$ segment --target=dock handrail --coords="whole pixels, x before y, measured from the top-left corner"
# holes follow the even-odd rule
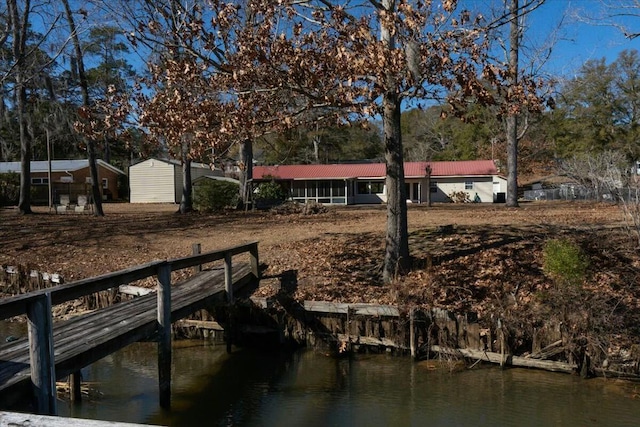
[[[155,275],[159,266],[167,262],[165,261],[153,261],[145,264],[93,277],[82,279],[72,282],[9,297],[0,300],[0,320],[27,313],[27,306],[31,303],[41,298],[46,294],[50,294],[52,305],[60,304],[92,293],[101,291]]]
[[[259,242],[255,241],[244,244],[200,254],[166,260],[156,260],[148,263],[93,277],[82,279],[72,282],[9,297],[0,300],[0,320],[2,320],[27,313],[27,306],[31,303],[42,298],[46,294],[50,294],[52,306],[87,295],[116,287],[156,275],[160,266],[166,263],[170,265],[172,271],[178,270],[223,259],[228,254],[232,256],[247,252],[251,254],[252,273],[259,278],[257,246]]]
[[[232,257],[246,252],[250,253],[251,271],[255,278],[259,279],[258,241],[255,241],[231,247],[174,259],[155,261],[106,274],[6,298],[0,300],[0,320],[23,314],[27,314],[31,377],[35,393],[35,408],[39,413],[56,415],[57,411],[56,398],[52,306],[90,294],[123,285],[153,276],[157,276],[157,316],[159,381],[160,391],[160,405],[168,409],[170,402],[171,340],[171,271],[197,266],[219,260],[224,259],[225,279],[225,288],[229,302],[233,301],[232,272]]]

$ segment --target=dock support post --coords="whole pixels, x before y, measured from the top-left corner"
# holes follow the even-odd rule
[[[232,256],[230,252],[225,252],[225,264],[224,268],[225,278],[225,290],[227,294],[227,301],[232,304],[233,301],[233,282],[232,275],[233,271],[232,264]]]
[[[35,411],[40,414],[57,415],[57,409],[55,379],[55,367],[53,343],[52,312],[51,294],[47,291],[45,294],[28,304],[27,310],[31,376],[34,391],[35,405]]]
[[[410,311],[410,320],[409,324],[410,330],[410,347],[411,357],[416,360],[417,354],[416,348],[415,313],[415,307],[412,307]]]
[[[505,347],[506,347],[504,330],[503,326],[502,319],[498,319],[498,325],[500,341],[500,367],[504,369],[506,362],[506,351]]]
[[[158,268],[157,274],[158,280],[157,300],[158,364],[159,386],[159,396],[160,406],[165,409],[170,409],[171,391],[171,364],[172,360],[171,347],[171,266],[167,263],[163,263]]]
[[[249,251],[250,255],[251,268],[252,272],[257,279],[260,279],[259,264],[258,248],[258,244],[256,241],[251,247]]]
[[[81,390],[81,371],[77,371],[71,374],[70,374],[68,379],[69,385],[70,400],[73,402],[81,402],[82,397]]]
[[[199,243],[193,243],[192,246],[192,253],[193,255],[197,255],[201,254],[201,244]],[[196,274],[202,271],[202,265],[197,265],[193,267],[193,273]]]
[[[226,339],[226,349],[227,353],[231,353],[232,340],[233,306],[233,280],[232,275],[233,271],[232,264],[232,254],[229,252],[225,252],[225,265],[224,269],[225,275],[225,290],[227,295],[228,309],[228,319],[226,327],[225,325]]]

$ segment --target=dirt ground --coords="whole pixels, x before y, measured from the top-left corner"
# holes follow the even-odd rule
[[[270,274],[278,274],[277,268],[300,271],[311,267],[314,274],[333,273],[345,274],[340,264],[321,262],[328,255],[323,248],[337,258],[359,258],[373,267],[382,260],[374,257],[383,248],[386,223],[386,209],[382,206],[366,206],[331,208],[325,213],[314,215],[279,215],[268,212],[230,212],[223,214],[176,214],[176,206],[163,204],[104,204],[105,217],[100,218],[85,214],[56,214],[43,207],[34,207],[35,215],[20,216],[14,208],[0,208],[0,265],[22,265],[41,271],[61,274],[67,282],[116,270],[157,259],[163,259],[189,255],[192,243],[201,243],[204,252],[255,240],[259,241],[261,262],[270,266]],[[610,205],[554,202],[532,202],[515,209],[489,204],[444,204],[431,207],[410,205],[408,214],[412,256],[419,257],[450,251],[452,237],[464,232],[480,233],[479,242],[491,240],[494,234],[535,232],[545,236],[553,231],[578,229],[583,230],[620,226],[623,217],[619,208]],[[437,227],[451,224],[457,230],[448,237],[434,233]],[[299,274],[298,280],[306,280],[310,277]]]
[[[482,317],[511,312],[523,316],[544,316],[543,304],[555,301],[547,296],[558,288],[543,270],[542,249],[547,240],[561,237],[577,242],[589,257],[589,274],[578,297],[604,304],[604,311],[611,309],[617,315],[601,321],[624,332],[637,323],[640,293],[636,290],[640,271],[637,243],[624,228],[624,218],[620,208],[612,205],[575,202],[528,202],[515,209],[493,204],[443,204],[430,207],[410,204],[408,215],[413,270],[390,286],[381,283],[381,262],[383,258],[387,209],[382,206],[362,206],[330,208],[324,213],[312,215],[293,214],[285,215],[268,212],[230,212],[222,214],[176,214],[176,205],[105,204],[105,218],[73,213],[57,215],[37,206],[34,215],[20,216],[15,209],[0,209],[0,265],[60,274],[66,282],[110,272],[150,261],[190,255],[192,243],[200,243],[204,252],[255,240],[259,241],[260,262],[265,264],[264,278],[256,294],[267,296],[286,289],[293,298],[406,305],[436,305],[461,312],[472,311]],[[561,297],[575,300],[565,292]]]

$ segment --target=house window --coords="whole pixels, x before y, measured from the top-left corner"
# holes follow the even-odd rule
[[[47,178],[32,177],[31,180],[31,184],[38,185],[42,185],[47,184],[49,183],[49,179]]]
[[[331,182],[329,181],[318,181],[317,185],[318,187],[318,197],[330,197],[331,193]]]
[[[359,194],[382,194],[384,191],[384,181],[359,181],[357,189]]]
[[[340,196],[344,197],[345,195],[345,183],[342,181],[331,181],[332,189],[332,196]]]
[[[438,191],[437,183],[433,181],[431,181],[430,184],[430,192],[433,193],[437,193]]]
[[[472,190],[473,188],[473,182],[471,181],[466,181],[465,184],[465,190]]]
[[[305,182],[303,181],[294,181],[292,184],[292,196],[295,198],[304,198],[305,196]]]
[[[376,182],[371,182],[371,194],[380,194],[384,193],[384,183],[380,181]]]
[[[103,189],[107,189],[109,188],[108,183],[108,178],[103,178],[102,181],[102,187]]]

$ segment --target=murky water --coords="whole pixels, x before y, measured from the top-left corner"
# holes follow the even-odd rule
[[[584,381],[574,376],[521,369],[478,368],[452,373],[447,370],[434,370],[431,363],[413,363],[410,359],[383,355],[363,355],[350,359],[337,359],[310,351],[300,351],[292,354],[235,349],[231,355],[226,354],[225,347],[205,344],[201,341],[174,342],[172,410],[163,412],[158,406],[155,344],[139,342],[82,370],[84,381],[89,385],[91,397],[78,405],[59,400],[59,415],[131,422],[186,426],[391,426],[638,426],[640,417],[640,384],[598,379]]]

